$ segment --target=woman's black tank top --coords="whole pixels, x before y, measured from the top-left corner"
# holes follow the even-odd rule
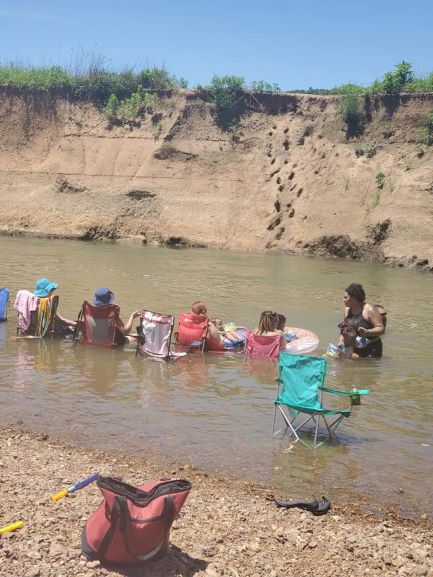
[[[346,320],[356,331],[361,327],[366,328],[364,329],[369,329],[373,328],[373,325],[363,317],[363,311],[359,312],[360,313],[355,314],[349,309]]]

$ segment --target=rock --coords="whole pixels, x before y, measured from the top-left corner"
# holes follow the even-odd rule
[[[402,566],[403,566],[404,563],[401,557],[397,556],[391,559],[391,564],[396,567],[399,568]]]
[[[93,560],[95,561],[90,561],[86,563],[86,567],[94,569],[95,568],[100,567],[100,561],[98,560]]]
[[[210,577],[220,577],[221,575],[220,571],[218,570],[214,564],[209,564],[204,573]]]
[[[40,566],[38,565],[34,565],[26,572],[25,576],[28,577],[38,577],[40,574]]]
[[[417,577],[421,577],[428,574],[428,569],[429,569],[427,565],[420,565],[416,567],[414,572]]]
[[[25,552],[26,556],[30,559],[36,560],[40,560],[41,559],[41,555],[38,551],[31,549]]]
[[[202,554],[207,557],[211,557],[215,555],[217,551],[215,547],[209,546],[210,547],[203,546],[199,548],[199,549]]]
[[[50,545],[49,552],[49,556],[53,557],[57,557],[63,555],[65,551],[65,550],[64,546],[56,542],[52,542]]]

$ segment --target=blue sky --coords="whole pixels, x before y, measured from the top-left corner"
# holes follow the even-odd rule
[[[186,78],[191,86],[208,83],[213,75],[235,74],[244,77],[246,81],[263,80],[277,84],[283,89],[328,88],[348,82],[369,84],[403,59],[411,62],[417,75],[433,73],[433,0],[364,0],[356,2],[349,0],[215,0],[211,2],[196,0],[18,0],[0,0],[0,62],[4,64],[12,61],[37,65],[71,65],[82,54],[104,55],[108,68],[164,66],[172,73]]]

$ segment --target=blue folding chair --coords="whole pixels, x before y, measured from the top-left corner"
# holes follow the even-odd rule
[[[9,289],[5,288],[0,288],[0,322],[6,321],[7,319],[7,310],[9,302]]]
[[[328,438],[333,438],[335,431],[343,419],[349,417],[352,411],[351,407],[344,409],[331,409],[324,407],[322,401],[323,393],[328,393],[334,395],[343,396],[350,399],[351,404],[360,404],[360,395],[368,394],[368,390],[341,391],[327,388],[324,384],[327,367],[327,362],[325,358],[320,358],[304,355],[298,355],[282,352],[279,357],[279,371],[277,379],[278,387],[277,397],[274,402],[275,406],[273,428],[275,432],[275,425],[277,409],[279,409],[286,425],[275,434],[287,429],[296,441],[301,440],[306,446],[310,445],[302,440],[299,435],[300,429],[309,423],[314,424],[314,437],[313,448],[319,447],[326,439],[318,443],[318,437],[320,421],[323,420]]]

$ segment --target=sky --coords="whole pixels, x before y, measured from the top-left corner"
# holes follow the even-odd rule
[[[282,90],[317,88],[330,88],[349,82],[368,85],[403,60],[411,62],[417,75],[423,76],[433,72],[433,0],[310,0],[138,0],[0,0],[0,65],[14,62],[22,64],[72,66],[78,61],[85,62],[92,58],[103,58],[107,69],[133,68],[137,71],[148,66],[163,66],[171,73],[187,79],[191,87],[208,84],[214,75],[235,75],[243,77],[248,83],[261,80],[279,85]]]

